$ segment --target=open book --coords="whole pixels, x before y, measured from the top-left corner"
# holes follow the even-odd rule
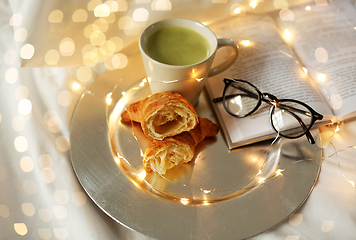
[[[324,115],[323,124],[336,120],[345,120],[356,117],[356,8],[352,3],[345,1],[330,3],[325,2],[321,5],[316,5],[314,1],[311,3],[264,14],[251,14],[247,13],[243,16],[237,16],[222,22],[209,26],[218,37],[231,38],[240,46],[238,58],[234,65],[224,72],[214,77],[208,79],[206,87],[211,99],[222,96],[224,86],[223,77],[248,80],[263,92],[267,92],[281,99],[285,98],[298,100],[306,103],[319,113]],[[243,118],[235,118],[227,113],[221,103],[213,103],[213,107],[225,134],[229,149],[272,138],[277,135],[270,125],[268,107],[250,116]],[[216,62],[225,57],[228,51],[216,56]],[[224,51],[219,49],[218,53]]]

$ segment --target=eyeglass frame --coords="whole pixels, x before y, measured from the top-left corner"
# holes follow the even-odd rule
[[[262,101],[267,103],[271,105],[269,112],[270,118],[269,116],[269,121],[272,127],[280,136],[291,139],[295,139],[306,135],[308,141],[312,144],[316,144],[314,139],[309,131],[317,120],[322,120],[324,116],[317,112],[307,104],[298,100],[290,99],[279,99],[273,95],[268,93],[263,93],[255,86],[251,83],[245,80],[239,79],[234,79],[224,78],[225,87],[224,88],[222,97],[219,97],[212,100],[215,103],[222,102],[224,109],[231,115],[238,118],[243,118],[253,114],[262,105]],[[276,107],[283,102],[291,102],[299,104],[303,106],[310,111],[311,115],[311,120],[308,128],[303,121],[296,115],[292,114],[297,120],[303,129],[303,131],[300,135],[292,136],[285,135],[279,132],[276,128],[273,123],[273,115],[272,113]],[[254,108],[248,113],[244,115],[240,116],[232,113],[226,105],[225,101],[226,97],[225,95],[228,88],[233,82],[240,82],[245,83],[249,85],[255,89],[258,94],[258,102]],[[257,95],[253,93],[246,89],[240,90],[246,92],[251,95]],[[297,111],[302,111],[297,109],[293,109]],[[308,113],[304,115],[309,115]]]

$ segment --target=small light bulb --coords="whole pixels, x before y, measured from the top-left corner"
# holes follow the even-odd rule
[[[72,89],[78,90],[80,87],[81,86],[77,83],[73,83],[72,87],[74,88]]]
[[[317,77],[318,79],[318,80],[322,82],[325,81],[326,77],[326,75],[321,73],[320,74],[319,73]]]
[[[242,40],[241,42],[244,46],[248,46],[250,43],[250,41],[248,40]]]
[[[252,1],[251,0],[250,5],[252,8],[256,8],[257,4],[257,1]]]
[[[303,66],[303,70],[305,74],[308,74],[308,69],[304,67]]]

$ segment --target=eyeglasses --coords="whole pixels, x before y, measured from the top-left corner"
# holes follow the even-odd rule
[[[212,100],[215,103],[222,102],[225,109],[232,116],[240,118],[246,117],[254,113],[260,106],[263,101],[271,106],[269,111],[270,123],[275,131],[282,137],[294,139],[305,135],[312,145],[316,142],[309,131],[315,122],[323,119],[323,115],[319,114],[309,106],[301,101],[289,99],[278,99],[274,95],[267,93],[263,93],[256,87],[252,84],[244,80],[238,79],[229,79],[225,78],[224,80],[225,86],[222,97],[217,98]]]

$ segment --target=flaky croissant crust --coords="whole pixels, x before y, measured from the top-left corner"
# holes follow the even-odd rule
[[[146,136],[153,139],[162,140],[167,137],[177,135],[182,132],[191,130],[199,123],[198,116],[193,106],[184,98],[180,94],[167,91],[165,92],[157,93],[149,96],[146,98],[132,104],[123,112],[121,116],[123,122],[135,121],[141,123],[142,129]]]
[[[172,168],[178,164],[187,163],[192,160],[195,154],[195,149],[198,144],[207,137],[211,137],[217,135],[219,131],[219,127],[208,119],[204,118],[200,118],[199,123],[196,127],[188,132],[184,132],[178,135],[172,137],[168,137],[161,141],[154,140],[146,149],[144,155],[143,164],[145,171],[150,171],[157,172],[161,174],[165,174],[167,170]]]

